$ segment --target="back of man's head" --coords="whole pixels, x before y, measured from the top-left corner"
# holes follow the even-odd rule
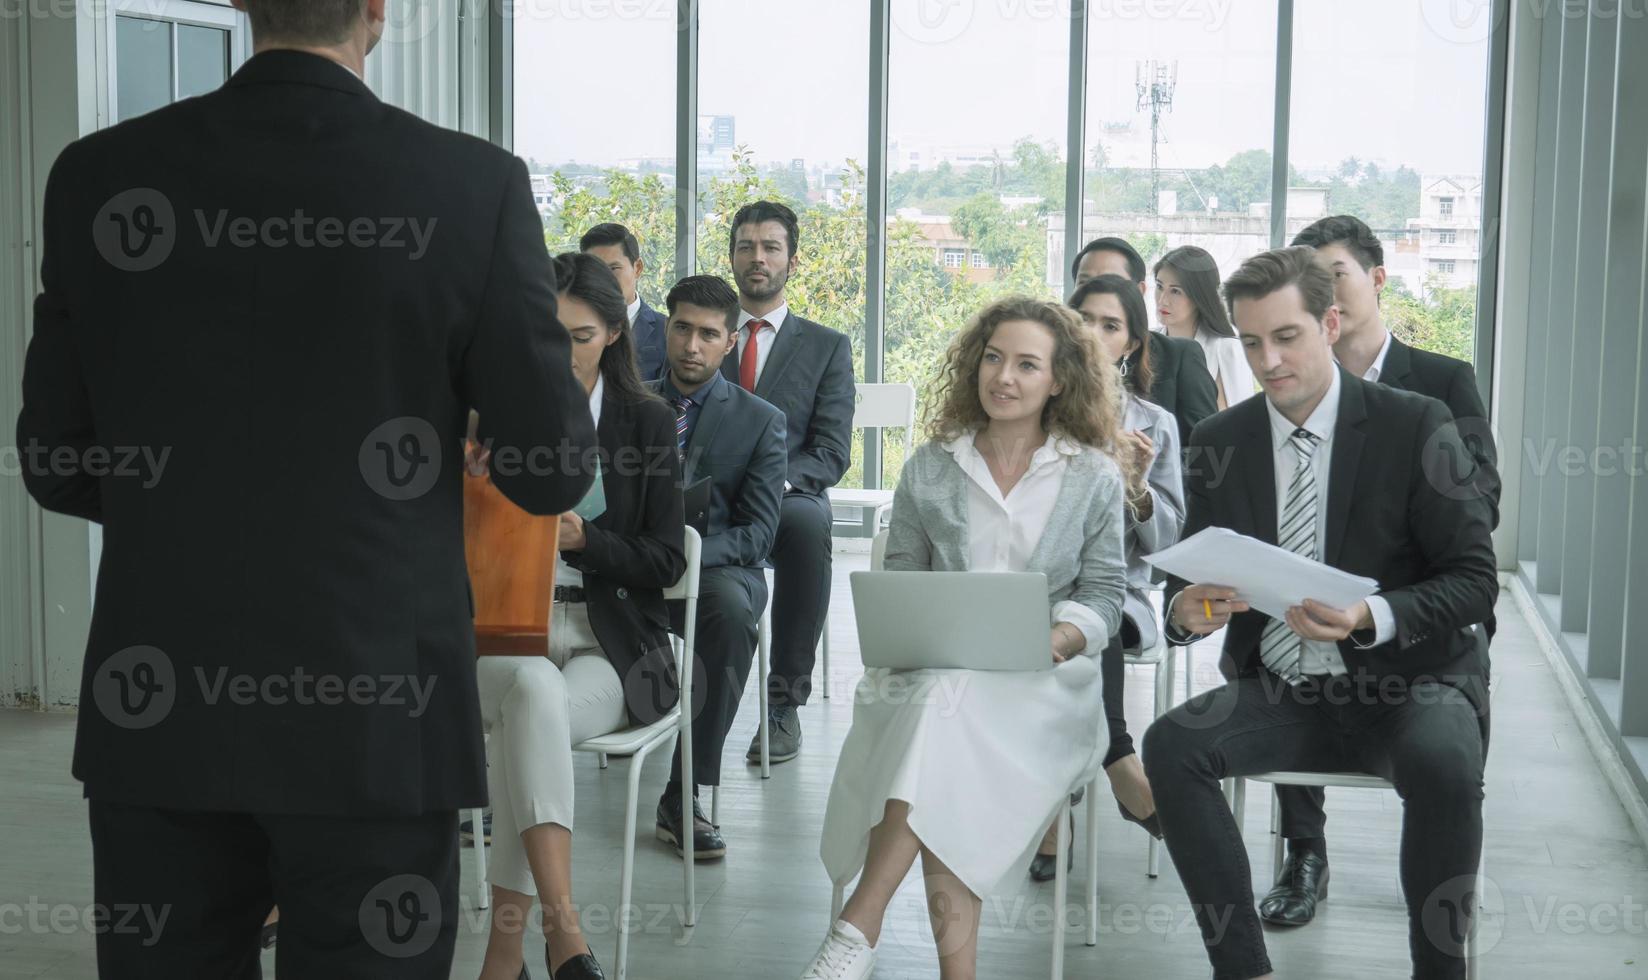
[[[320,47],[337,45],[351,40],[365,20],[368,0],[241,0],[250,20],[255,41],[262,44],[271,43]]]

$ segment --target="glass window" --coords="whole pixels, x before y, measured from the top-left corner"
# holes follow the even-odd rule
[[[1064,207],[1070,18],[1068,4],[933,3],[929,0],[892,0],[889,43],[888,276],[885,325],[886,379],[915,385],[921,406],[931,401],[942,356],[953,334],[993,298],[1012,293],[1055,296],[1049,285],[1051,223]],[[884,473],[891,486],[901,467],[900,446],[888,440]],[[988,74],[988,85],[958,86],[955,79],[979,77]],[[985,262],[959,274],[971,252],[981,255]]]
[[[172,30],[169,22],[121,15],[116,18],[116,103],[114,114],[116,121],[128,120],[172,103]]]
[[[658,309],[674,280],[675,202],[675,89],[676,37],[674,4],[607,4],[604,17],[555,0],[524,0],[509,7],[514,11],[513,150],[527,162],[551,254],[577,249],[580,236],[596,223],[620,221],[637,236],[644,266],[637,290],[641,298]]]
[[[226,30],[183,24],[178,24],[177,31],[178,63],[178,98],[188,98],[210,92],[222,86],[228,77],[230,33]]]
[[[1383,242],[1388,279],[1379,304],[1386,326],[1404,340],[1469,362],[1473,358],[1480,228],[1488,40],[1437,29],[1450,23],[1446,0],[1296,0],[1290,151],[1291,171],[1308,182],[1326,187],[1325,214],[1348,213],[1364,219]],[[1436,233],[1441,223],[1460,233],[1452,244]],[[1289,236],[1305,223],[1290,210]],[[1440,261],[1431,250],[1446,246],[1450,257]]]
[[[987,259],[983,253],[975,250],[971,254],[972,267],[980,269],[986,269],[990,267]]]
[[[774,2],[770,0],[702,0],[699,27],[697,270],[735,281],[729,250],[732,218],[741,205],[761,199],[783,202],[796,212],[800,228],[796,267],[784,291],[791,311],[848,335],[853,347],[855,377],[863,380],[866,244],[864,169],[868,159],[869,7],[864,4]],[[851,466],[839,486],[862,487],[862,431],[854,430]],[[902,431],[885,436],[902,446]]]
[[[1206,5],[1178,4],[1170,16],[1139,16],[1120,5],[1093,5],[1090,9],[1084,199],[1082,240],[1115,235],[1130,241],[1150,267],[1168,250],[1183,245],[1200,246],[1213,255],[1222,278],[1247,256],[1270,247],[1277,0],[1256,0],[1227,6],[1222,15]],[[1059,219],[1048,246],[1060,256],[1048,282],[1061,284],[1071,264],[1063,255],[1063,221]]]

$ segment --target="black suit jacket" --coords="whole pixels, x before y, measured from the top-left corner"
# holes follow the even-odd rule
[[[642,379],[650,381],[661,376],[665,361],[666,315],[651,307],[642,298],[633,329],[638,368]]]
[[[856,398],[850,340],[843,334],[789,312],[779,329],[754,393],[783,412],[786,423],[787,479],[793,492],[820,496],[837,483],[850,465],[851,430]],[[738,364],[735,350],[722,364],[722,375],[737,386]]]
[[[1149,400],[1169,411],[1178,422],[1181,445],[1188,446],[1192,429],[1204,419],[1217,412],[1217,388],[1208,369],[1204,353],[1194,340],[1170,337],[1152,330],[1149,334],[1150,354],[1153,376]]]
[[[1396,633],[1391,641],[1364,651],[1348,639],[1338,645],[1348,672],[1365,680],[1432,678],[1462,689],[1481,710],[1486,704],[1487,650],[1471,627],[1489,617],[1499,588],[1486,503],[1471,490],[1472,472],[1457,473],[1452,461],[1468,457],[1445,405],[1429,398],[1356,379],[1341,369],[1341,395],[1331,457],[1323,560],[1328,565],[1376,580],[1395,617]],[[1227,473],[1209,464],[1191,467],[1185,538],[1213,525],[1276,544],[1278,518],[1272,440],[1265,396],[1249,398],[1203,422],[1192,434],[1193,459],[1232,461]],[[1256,610],[1235,615],[1225,631],[1224,650],[1228,672],[1240,677],[1258,674],[1261,633],[1269,618]],[[1170,604],[1187,582],[1169,575],[1165,602]]]
[[[786,468],[785,417],[775,407],[724,379],[715,386],[700,410],[686,450],[683,480],[687,486],[706,476],[711,479],[710,500],[702,549],[702,567],[731,566],[760,567],[769,555],[776,533]]]
[[[632,723],[649,724],[663,716],[679,699],[678,679],[668,636],[669,620],[662,591],[679,579],[685,568],[683,504],[673,410],[660,399],[625,404],[610,389],[604,394],[598,431],[605,512],[585,524],[585,548],[561,553],[564,559],[583,574],[592,630],[624,683],[626,703]]]
[[[1493,527],[1498,525],[1501,482],[1497,469],[1497,452],[1472,367],[1460,360],[1407,345],[1393,335],[1379,379],[1380,383],[1403,390],[1415,392],[1442,401],[1450,409],[1464,445],[1476,466],[1476,476],[1473,485],[1490,505]]]
[[[274,50],[250,58],[222,89],[93,134],[67,147],[52,169],[45,200],[43,283],[26,363],[19,441],[76,455],[92,448],[146,447],[168,453],[164,466],[139,477],[52,467],[24,475],[29,490],[44,507],[104,523],[105,533],[81,692],[73,771],[92,798],[157,807],[331,815],[407,815],[481,805],[487,797],[462,522],[462,445],[470,408],[478,409],[498,488],[530,512],[555,513],[575,505],[591,480],[573,461],[595,442],[586,396],[570,372],[568,335],[555,317],[555,282],[523,163],[497,148],[383,104],[348,70],[312,54]],[[418,218],[428,235],[417,252],[405,218]],[[115,200],[136,187],[140,208]]]

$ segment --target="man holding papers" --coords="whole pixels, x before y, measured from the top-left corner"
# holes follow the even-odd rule
[[[1157,721],[1144,738],[1144,756],[1167,843],[1197,914],[1217,979],[1271,977],[1245,851],[1218,784],[1223,777],[1281,770],[1370,772],[1392,780],[1405,804],[1400,873],[1410,912],[1410,944],[1415,978],[1465,977],[1461,931],[1445,924],[1471,906],[1480,853],[1483,739],[1480,718],[1486,701],[1487,653],[1470,627],[1489,616],[1498,591],[1488,506],[1453,462],[1466,457],[1448,408],[1436,400],[1362,381],[1337,368],[1331,350],[1339,329],[1331,272],[1305,247],[1266,252],[1247,261],[1225,284],[1226,301],[1265,398],[1248,400],[1197,425],[1189,445],[1187,536],[1219,526],[1378,583],[1380,591],[1341,609],[1307,598],[1277,619],[1251,608],[1229,583],[1190,583],[1170,575],[1167,589],[1168,637],[1183,644],[1227,626],[1223,649],[1230,683],[1186,702]],[[1322,899],[1328,882],[1325,857],[1289,864],[1299,887]]]

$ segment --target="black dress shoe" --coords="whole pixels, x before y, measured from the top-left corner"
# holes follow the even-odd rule
[[[1158,813],[1152,812],[1148,817],[1140,818],[1134,815],[1121,801],[1117,800],[1118,809],[1125,820],[1132,822],[1144,828],[1155,838],[1159,840],[1163,839],[1163,833],[1160,826]]]
[[[1029,873],[1032,880],[1038,882],[1053,881],[1056,877],[1056,854],[1049,855],[1037,853],[1033,858],[1030,867]],[[1074,816],[1072,812],[1070,819],[1070,845],[1067,849],[1067,872],[1073,871],[1074,849]]]
[[[572,958],[561,965],[560,969],[553,973],[553,980],[605,980],[605,975],[592,953],[587,953]],[[546,947],[546,964],[548,961],[548,952]]]
[[[1319,902],[1326,900],[1328,893],[1329,870],[1326,859],[1311,850],[1289,854],[1274,887],[1259,904],[1259,914],[1262,920],[1273,924],[1289,926],[1302,926],[1312,921]]]
[[[679,793],[666,792],[659,802],[656,817],[656,835],[658,839],[672,845],[680,856],[684,857],[682,826],[682,802]],[[694,820],[693,839],[695,860],[707,860],[725,857],[726,843],[718,829],[714,827],[704,815],[699,800],[695,797],[692,804]]]

